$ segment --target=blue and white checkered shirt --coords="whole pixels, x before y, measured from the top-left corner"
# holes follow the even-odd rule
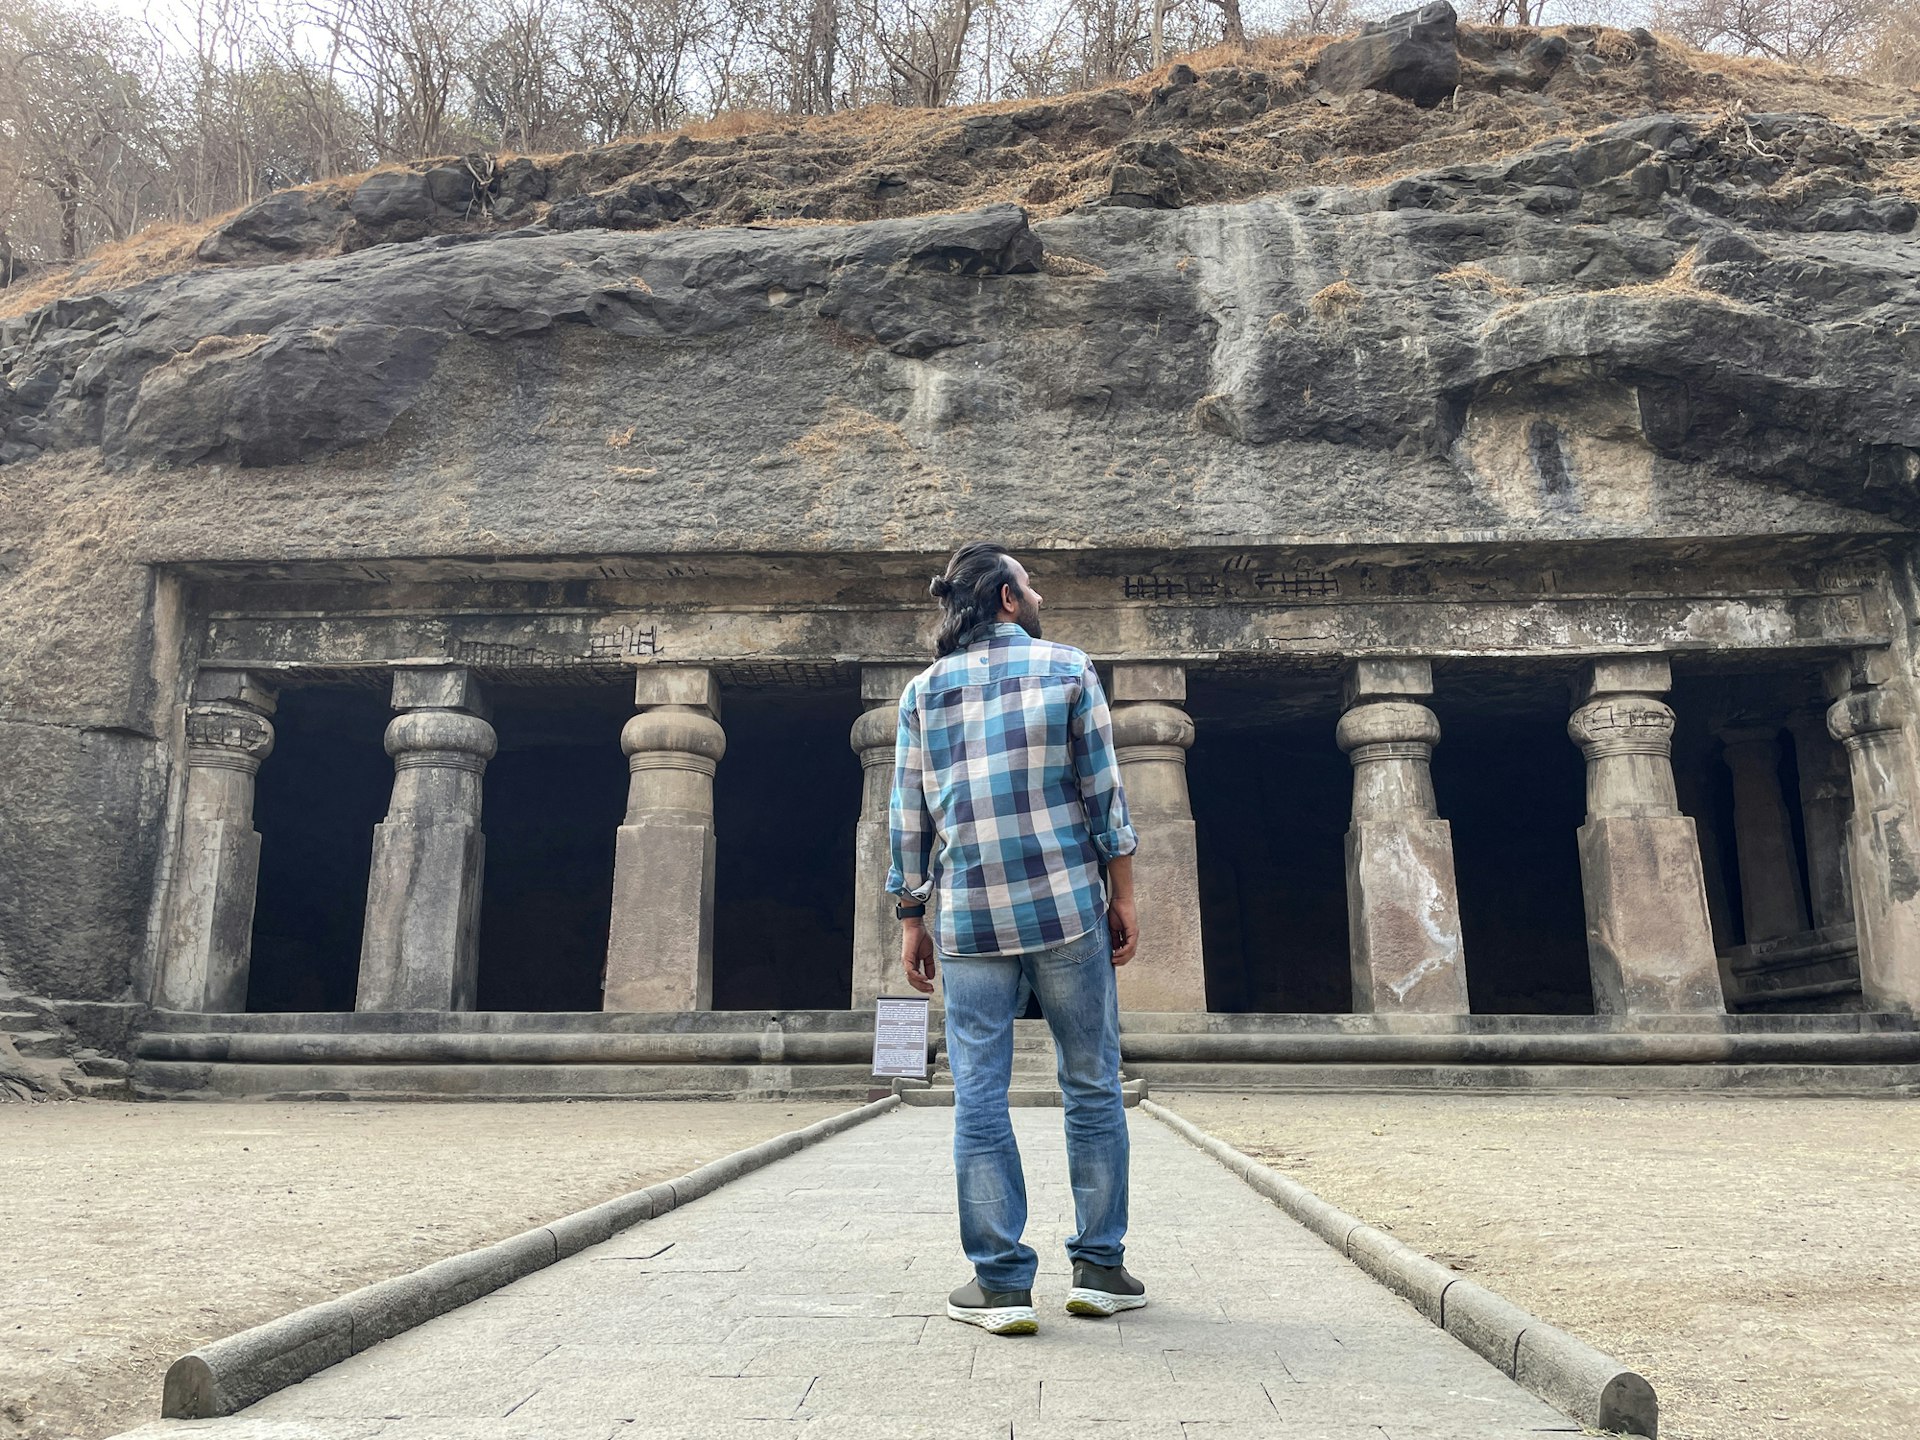
[[[900,703],[890,820],[891,864],[887,890],[907,901],[933,900],[933,940],[941,953],[963,956],[1005,955],[1044,949],[1081,936],[1100,924],[1107,908],[1101,863],[1137,849],[1113,744],[1111,717],[1097,673],[1083,651],[1031,638],[1016,624],[1001,622],[975,631],[973,641],[936,662],[907,685]]]

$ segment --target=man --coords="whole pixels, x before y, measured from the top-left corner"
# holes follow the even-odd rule
[[[1027,1217],[1024,1177],[1008,1111],[1014,1021],[1028,987],[1037,995],[1056,1043],[1077,1229],[1066,1245],[1073,1269],[1067,1312],[1102,1317],[1145,1305],[1144,1287],[1123,1268],[1130,1152],[1119,1074],[1118,1011],[1113,969],[1131,959],[1138,943],[1131,858],[1136,846],[1112,741],[1110,713],[1095,669],[1081,650],[1041,640],[1040,597],[1019,562],[998,545],[975,543],[961,547],[930,588],[943,606],[935,663],[908,684],[901,699],[890,820],[892,866],[888,883],[903,924],[902,959],[910,985],[926,993],[944,968],[946,1041],[956,1089],[955,1163],[962,1244],[976,1277],[949,1297],[948,1316],[999,1335],[1036,1333],[1031,1288],[1038,1257],[1021,1239]]]

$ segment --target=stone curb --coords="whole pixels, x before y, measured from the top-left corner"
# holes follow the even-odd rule
[[[1321,1199],[1308,1188],[1258,1162],[1155,1101],[1146,1100],[1140,1108],[1215,1159],[1386,1288],[1408,1300],[1423,1315],[1528,1390],[1583,1425],[1603,1431],[1657,1438],[1658,1400],[1648,1380],[1617,1361]]]
[[[898,1096],[888,1096],[732,1153],[675,1179],[629,1193],[542,1226],[228,1336],[178,1358],[166,1372],[161,1418],[192,1419],[227,1416],[368,1348],[603,1241],[632,1226],[667,1213],[738,1178],[900,1105]]]

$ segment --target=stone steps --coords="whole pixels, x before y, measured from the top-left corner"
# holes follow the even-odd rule
[[[1410,1092],[1651,1094],[1766,1093],[1801,1096],[1873,1098],[1920,1095],[1920,1064],[1477,1065],[1305,1064],[1280,1065],[1180,1064],[1127,1065],[1128,1073],[1147,1081],[1154,1091],[1395,1093]]]
[[[133,1064],[133,1091],[141,1099],[300,1099],[539,1100],[640,1098],[695,1099],[699,1098],[865,1100],[870,1083],[870,1061],[856,1065],[490,1064],[300,1064],[204,1063],[142,1059]]]
[[[129,1083],[140,1097],[518,1099],[704,1096],[862,1098],[871,1088],[871,1012],[759,1011],[656,1015],[483,1012],[425,1014],[163,1015],[136,1039],[130,1075],[103,1057],[80,1065],[102,1087]],[[1740,1091],[1823,1094],[1898,1094],[1920,1082],[1920,1030],[1909,1016],[1858,1013],[1662,1017],[1651,1020],[1532,1016],[1124,1015],[1121,1057],[1126,1078],[1162,1090],[1565,1090],[1594,1093]],[[1017,1105],[1058,1105],[1053,1045],[1044,1021],[1015,1026],[1011,1097]],[[951,1074],[936,1027],[930,1082],[901,1084],[910,1104],[951,1103]]]
[[[860,1034],[871,1038],[874,1023],[872,1010],[792,1010],[679,1012],[420,1011],[212,1013],[151,1010],[142,1027],[142,1034],[331,1034],[354,1035],[393,1034],[595,1034],[758,1034],[771,1029],[788,1034]]]
[[[125,1062],[109,1061],[94,1050],[83,1047],[52,1005],[7,989],[0,992],[0,1099],[58,1100],[129,1093]],[[88,1072],[85,1067],[89,1059],[122,1066],[120,1075]]]
[[[68,1037],[56,1032],[35,1029],[25,1030],[7,1030],[8,1036],[14,1049],[22,1058],[35,1059],[60,1059],[68,1054],[70,1043]]]
[[[729,1033],[425,1033],[314,1032],[150,1033],[136,1039],[133,1055],[143,1061],[263,1064],[410,1065],[741,1065],[746,1064],[847,1065],[871,1064],[872,1037],[857,1031],[822,1034],[789,1034],[777,1028]]]

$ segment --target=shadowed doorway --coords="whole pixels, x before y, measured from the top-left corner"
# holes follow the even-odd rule
[[[391,717],[388,675],[378,671],[362,686],[290,685],[282,689],[274,718],[275,746],[258,776],[254,820],[262,840],[247,1000],[248,1012],[353,1010],[374,826],[386,815],[394,772],[382,740]]]
[[[855,682],[828,671],[799,683],[723,683],[723,714],[728,745],[715,779],[717,850],[713,1004],[715,1009],[844,1009],[849,1005],[852,973],[854,837],[863,786],[860,763],[850,746],[851,726],[862,711]]]
[[[1190,671],[1187,708],[1194,718],[1196,737],[1188,756],[1189,789],[1196,825],[1209,1010],[1221,1012],[1341,1013],[1352,1009],[1345,884],[1344,836],[1350,807],[1351,769],[1335,742],[1339,676],[1321,669]]]
[[[628,771],[619,736],[635,712],[630,678],[566,685],[488,686],[499,750],[487,769],[482,819],[487,845],[479,942],[478,1009],[517,1011],[596,1011],[602,1008],[602,982],[611,912],[615,837],[625,811]]]

